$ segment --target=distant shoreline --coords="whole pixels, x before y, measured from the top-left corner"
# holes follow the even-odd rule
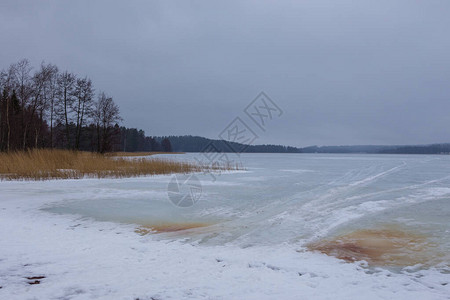
[[[151,137],[160,142],[164,139],[168,139],[172,146],[172,151],[183,152],[209,152],[240,153],[321,153],[336,154],[340,153],[347,154],[450,154],[450,143],[439,143],[424,145],[351,145],[329,146],[319,146],[297,147],[268,144],[255,145],[251,144],[249,145],[230,141],[205,138],[205,137],[185,135],[186,136],[177,136]]]

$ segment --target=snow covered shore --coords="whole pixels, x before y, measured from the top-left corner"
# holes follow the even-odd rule
[[[45,193],[45,186],[53,183],[62,191],[72,181],[53,181],[31,184],[44,186],[41,193],[24,190],[28,185],[23,182],[0,182],[0,299],[363,299],[450,299],[450,275],[439,273],[435,270],[425,270],[400,274],[381,269],[369,269],[356,263],[348,263],[321,254],[304,251],[298,246],[287,244],[241,248],[233,245],[207,246],[185,243],[181,241],[156,240],[154,235],[140,236],[134,232],[136,226],[106,222],[100,222],[74,215],[59,215],[39,210],[45,205],[59,200],[57,196],[52,197]],[[38,284],[31,284],[37,280],[26,278],[43,277]],[[79,180],[80,188],[91,180]]]

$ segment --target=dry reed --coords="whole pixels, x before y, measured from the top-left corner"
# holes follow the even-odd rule
[[[20,152],[0,153],[0,180],[36,180],[59,179],[98,178],[112,178],[133,177],[147,175],[182,173],[201,172],[207,170],[234,170],[239,168],[237,167],[226,166],[220,167],[212,167],[192,163],[175,161],[158,158],[131,158],[111,157],[97,153],[62,150],[56,150],[43,149]]]
[[[121,157],[144,156],[149,156],[159,154],[184,154],[184,152],[110,152],[112,153],[107,153],[104,155],[108,156],[112,156],[116,157],[117,156]]]

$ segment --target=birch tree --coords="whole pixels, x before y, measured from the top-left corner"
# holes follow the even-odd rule
[[[122,120],[119,113],[119,107],[115,103],[112,98],[107,96],[103,91],[99,95],[97,103],[95,108],[94,119],[96,123],[98,140],[98,151],[103,153],[109,150],[111,146],[112,133],[114,124]]]
[[[58,98],[57,107],[58,115],[62,124],[64,124],[65,128],[65,132],[67,144],[67,148],[71,149],[72,146],[71,141],[70,127],[72,108],[74,101],[75,86],[76,80],[76,76],[68,71],[66,71],[58,76]]]
[[[94,91],[91,80],[87,78],[77,79],[75,89],[75,100],[74,104],[73,109],[75,113],[76,123],[75,143],[75,147],[78,151],[80,144],[80,140],[84,123],[85,123],[87,118],[91,116],[92,112]]]

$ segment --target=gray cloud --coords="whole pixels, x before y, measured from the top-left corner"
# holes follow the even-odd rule
[[[284,115],[270,124],[266,133],[260,132],[258,143],[279,143],[303,146],[314,144],[408,144],[450,141],[450,54],[450,1],[326,1],[133,1],[115,3],[108,1],[3,1],[0,5],[0,34],[2,42],[0,64],[2,68],[26,56],[36,65],[42,60],[55,63],[60,67],[92,78],[97,89],[111,94],[120,106],[125,126],[142,128],[150,135],[189,134],[216,137],[233,118],[243,114],[242,110],[263,89],[286,111]]]

